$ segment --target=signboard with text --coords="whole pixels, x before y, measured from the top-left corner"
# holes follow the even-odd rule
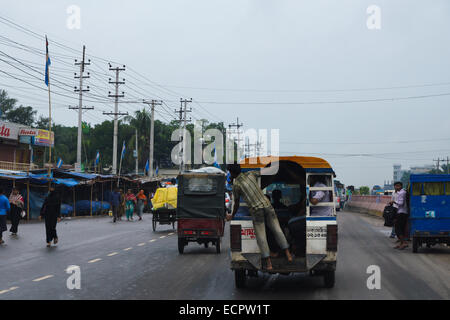
[[[0,121],[0,139],[14,140],[16,141],[18,140],[20,125],[13,123],[6,122],[2,121]]]

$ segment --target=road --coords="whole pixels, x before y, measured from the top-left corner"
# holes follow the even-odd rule
[[[322,277],[311,277],[302,274],[286,276],[280,275],[264,275],[249,280],[247,289],[237,290],[234,286],[234,276],[229,267],[229,241],[228,228],[222,243],[222,253],[217,255],[214,247],[207,248],[190,243],[182,256],[178,254],[176,232],[169,226],[158,226],[156,232],[151,231],[151,215],[145,215],[142,221],[112,223],[109,217],[66,220],[58,225],[60,242],[56,247],[46,248],[43,223],[20,224],[18,239],[13,239],[5,232],[6,245],[0,246],[0,299],[186,299],[190,300],[217,299],[231,300],[236,299],[450,299],[450,248],[445,247],[423,248],[419,254],[413,254],[410,248],[403,251],[393,249],[393,240],[388,238],[389,228],[383,227],[380,219],[356,213],[342,212],[338,215],[339,233],[339,245],[336,284],[333,289],[322,288]],[[69,290],[65,284],[69,275],[65,270],[71,265],[79,265],[81,273],[81,289]],[[366,282],[369,276],[366,268],[371,265],[379,265],[381,273],[381,289],[368,290]]]

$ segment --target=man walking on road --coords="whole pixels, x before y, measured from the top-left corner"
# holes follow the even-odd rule
[[[111,206],[113,214],[113,222],[115,223],[117,221],[119,212],[120,200],[120,195],[117,188],[111,193]]]
[[[8,199],[4,194],[4,192],[2,188],[0,188],[0,245],[4,243],[4,241],[2,237],[4,231],[7,231],[7,227],[6,222],[7,214],[10,210],[10,204]]]
[[[39,220],[40,219],[44,218],[46,231],[46,237],[47,247],[51,247],[51,242],[53,241],[55,245],[58,243],[58,238],[56,230],[57,223],[61,221],[60,211],[61,207],[61,202],[60,195],[56,192],[55,188],[51,187],[48,195],[45,200],[41,209]]]
[[[24,208],[24,200],[22,196],[20,194],[18,189],[17,188],[13,188],[12,193],[11,193],[9,198],[11,209],[11,226],[10,231],[13,236],[16,236],[18,231],[18,227],[21,217],[22,212]]]
[[[294,261],[289,251],[289,245],[280,227],[278,219],[274,210],[270,202],[261,189],[258,182],[260,175],[260,171],[252,171],[241,174],[241,168],[239,164],[230,164],[227,168],[231,175],[234,204],[232,213],[227,215],[227,221],[233,219],[238,210],[240,197],[242,196],[246,202],[253,220],[255,234],[259,248],[261,252],[261,258],[266,260],[266,270],[273,270],[270,255],[270,251],[267,240],[266,234],[265,223],[273,233],[275,239],[280,247],[284,251],[289,262]]]
[[[389,204],[397,208],[397,212],[395,224],[395,232],[399,240],[399,244],[393,248],[404,250],[408,245],[406,239],[408,234],[405,234],[406,226],[408,220],[408,216],[406,198],[406,192],[403,188],[402,182],[395,182],[394,187],[395,191]]]

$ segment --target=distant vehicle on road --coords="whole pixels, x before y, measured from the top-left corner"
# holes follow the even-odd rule
[[[225,217],[226,213],[225,202],[225,173],[188,172],[178,176],[179,185],[178,186],[177,220],[178,240],[178,249],[180,254],[183,254],[185,246],[190,242],[196,242],[204,245],[206,249],[210,243],[216,246],[216,252],[220,254],[221,248],[221,239],[224,235]]]
[[[158,188],[152,200],[152,223],[153,231],[156,231],[157,222],[161,225],[168,225],[172,224],[172,228],[175,229],[176,216],[177,198],[177,187],[171,187],[165,188]]]
[[[412,236],[413,248],[413,252],[417,253],[419,248],[425,243],[428,248],[441,242],[450,246],[450,175],[441,175],[421,174],[419,175],[410,175],[410,182],[409,190],[410,198],[409,204],[410,212],[410,236]]]
[[[229,213],[231,213],[232,209],[232,200],[228,192],[226,192],[225,195],[225,203],[226,211]]]
[[[246,159],[241,162],[242,171],[259,170],[267,166],[279,166],[276,175],[261,176],[261,188],[267,193],[276,189],[282,193],[281,205],[274,207],[282,230],[289,230],[287,238],[295,257],[293,263],[288,263],[287,259],[283,256],[271,258],[273,267],[273,273],[287,274],[308,272],[312,275],[323,276],[325,286],[329,288],[334,287],[337,255],[337,228],[335,198],[335,191],[333,179],[335,174],[328,162],[319,158],[293,156],[295,157],[266,157]],[[240,206],[230,225],[231,268],[235,275],[235,284],[237,288],[245,287],[247,277],[257,276],[258,272],[266,272],[261,263],[261,255],[256,239],[252,218],[243,199],[232,199],[240,202]],[[309,201],[310,193],[318,191],[331,192],[331,202],[314,205]],[[328,216],[313,215],[309,214],[314,207],[331,207],[332,214]],[[311,177],[321,176],[325,182],[326,187],[313,187]],[[269,247],[273,252],[277,252],[277,245],[271,232],[267,229]]]

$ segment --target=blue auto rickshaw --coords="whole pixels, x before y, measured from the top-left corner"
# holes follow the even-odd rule
[[[439,243],[450,244],[450,175],[441,175],[419,174],[410,176],[410,184],[409,189],[410,199],[409,203],[410,207],[410,233],[413,243],[413,252],[417,254],[418,248],[425,244],[428,248]]]

